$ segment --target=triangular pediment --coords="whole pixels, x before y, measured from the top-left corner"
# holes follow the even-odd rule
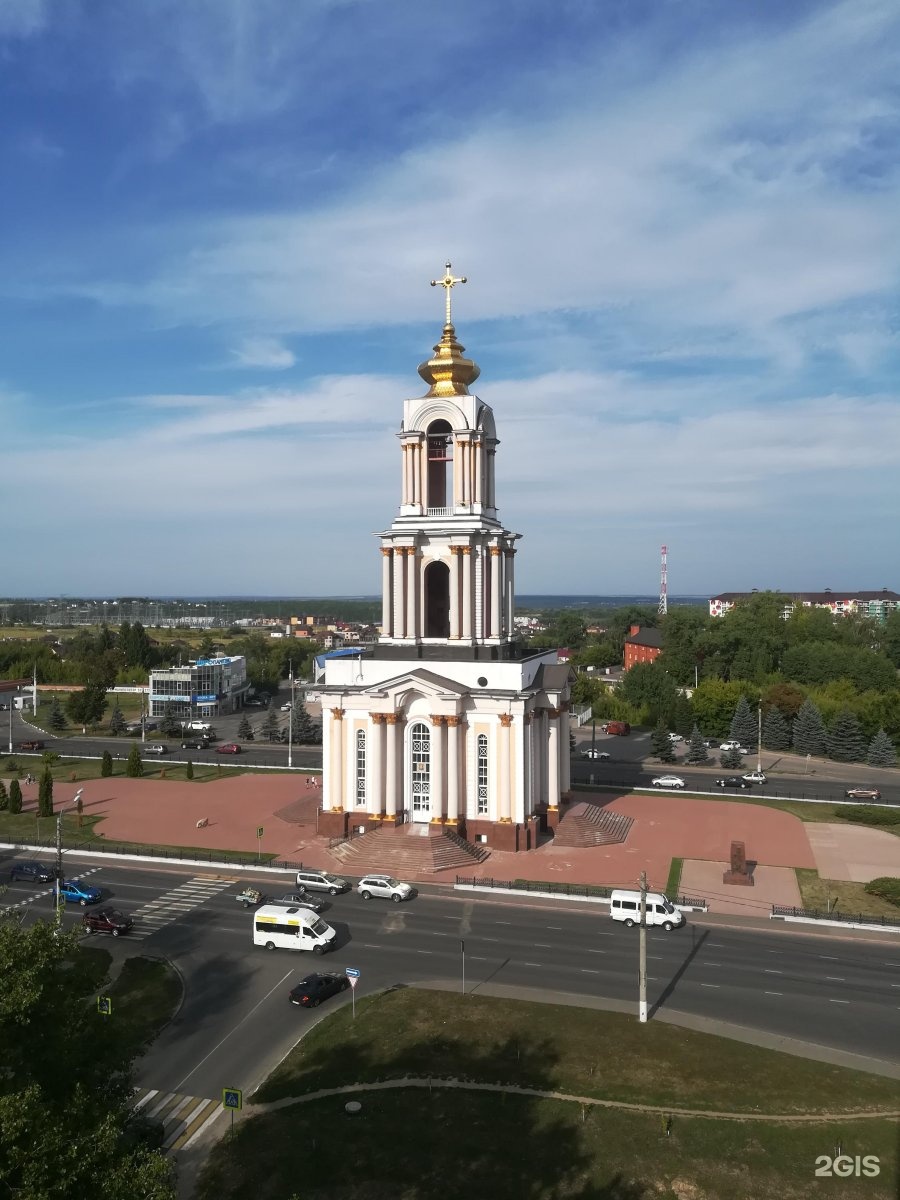
[[[377,690],[393,697],[398,697],[413,692],[428,698],[438,698],[442,696],[459,698],[470,694],[471,689],[456,681],[425,669],[415,669],[381,682]]]

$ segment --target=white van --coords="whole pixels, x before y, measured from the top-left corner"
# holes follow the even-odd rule
[[[660,893],[646,892],[646,914],[645,918],[647,926],[662,926],[667,932],[684,924],[684,914],[677,910],[665,894]],[[621,921],[629,928],[640,923],[640,907],[641,893],[637,890],[613,890],[611,894],[610,911],[613,920]]]
[[[281,948],[295,950],[311,950],[316,954],[320,955],[333,948],[337,932],[310,909],[273,904],[269,904],[258,907],[253,918],[253,945],[261,945],[270,950]]]

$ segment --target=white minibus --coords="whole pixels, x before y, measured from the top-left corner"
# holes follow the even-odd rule
[[[261,945],[270,950],[281,948],[295,950],[310,950],[320,955],[333,948],[336,932],[312,910],[300,907],[287,907],[283,905],[269,904],[256,909],[253,919],[253,945]]]
[[[645,918],[647,926],[662,926],[667,932],[684,924],[684,914],[677,910],[665,894],[648,892],[646,896],[646,914]],[[613,919],[622,922],[629,928],[640,923],[640,903],[641,893],[637,890],[613,890],[611,894],[610,912]]]

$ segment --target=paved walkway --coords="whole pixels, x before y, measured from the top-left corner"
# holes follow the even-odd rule
[[[816,823],[807,826],[808,838],[813,851],[820,876],[827,879],[864,883],[881,876],[900,876],[900,837],[882,830],[853,825]]]

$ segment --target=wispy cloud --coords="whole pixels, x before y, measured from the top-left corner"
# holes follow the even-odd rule
[[[252,337],[245,339],[237,349],[233,351],[233,365],[238,367],[283,370],[294,366],[296,359],[292,351],[276,339],[268,337]]]

